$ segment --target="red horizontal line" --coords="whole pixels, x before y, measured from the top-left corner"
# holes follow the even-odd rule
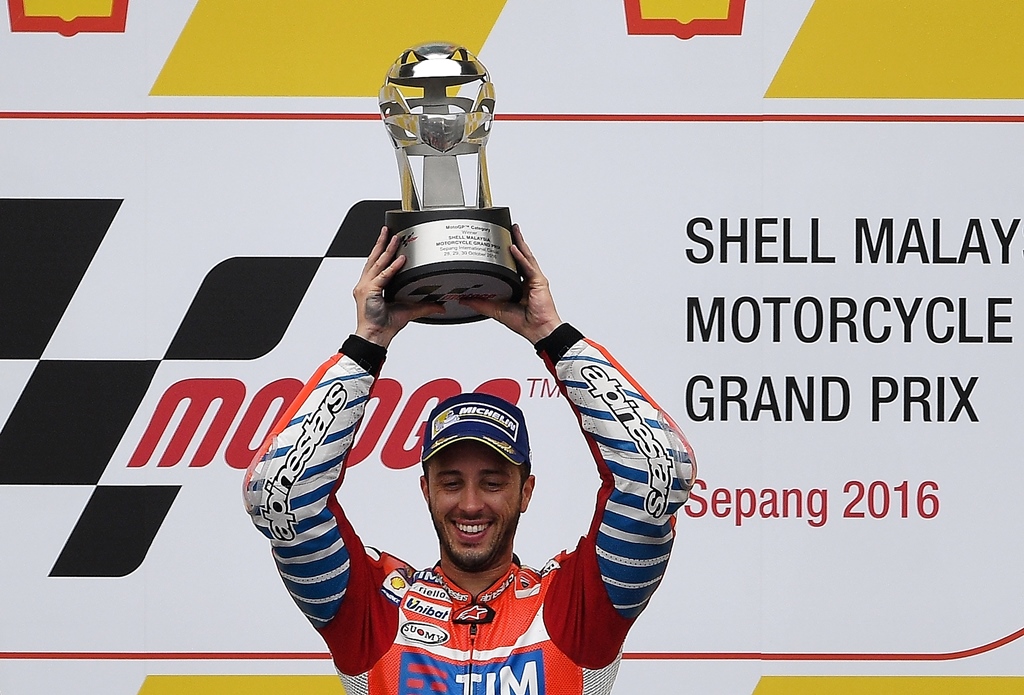
[[[644,660],[750,660],[773,661],[893,661],[922,662],[958,660],[975,656],[1000,648],[1024,636],[1024,628],[1006,636],[974,648],[949,652],[925,653],[784,653],[760,652],[691,652],[633,652],[624,654],[623,659]]]
[[[586,122],[643,122],[648,123],[671,122],[866,122],[976,123],[1024,123],[1024,115],[984,115],[962,114],[957,115],[927,114],[913,115],[897,114],[765,114],[497,114],[496,119],[514,121],[537,121],[552,122],[563,121]]]
[[[1024,636],[1024,628],[1004,637],[974,648],[949,652],[887,653],[859,653],[825,652],[821,653],[749,652],[627,652],[623,654],[623,659],[642,661],[722,661],[756,660],[765,661],[886,661],[921,662],[958,660],[975,656],[1000,648]],[[328,660],[331,656],[325,652],[39,652],[0,652],[0,660],[69,660],[124,661],[147,660],[155,661],[280,660]]]
[[[498,113],[495,118],[506,121],[537,122],[673,123],[678,122],[738,122],[745,123],[804,122],[873,123],[1024,123],[1024,114],[783,114],[779,113],[719,114],[664,114],[528,113]],[[130,112],[82,111],[0,111],[0,120],[134,120],[289,121],[375,121],[381,119],[378,113],[200,112],[160,112],[152,111]]]
[[[277,112],[123,112],[29,111],[0,111],[0,119],[9,120],[260,120],[305,121],[325,120],[336,121],[372,121],[382,119],[379,113],[299,113]]]

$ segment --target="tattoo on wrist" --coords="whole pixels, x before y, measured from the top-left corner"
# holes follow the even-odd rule
[[[364,306],[364,315],[369,322],[378,327],[385,327],[388,323],[388,312],[385,302],[381,296],[368,297]]]

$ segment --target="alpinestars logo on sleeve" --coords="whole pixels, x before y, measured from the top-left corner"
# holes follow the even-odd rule
[[[347,402],[348,396],[343,384],[335,383],[329,389],[317,409],[309,413],[303,421],[299,438],[280,464],[272,465],[265,488],[267,497],[261,514],[269,521],[272,534],[280,540],[290,541],[295,538],[295,515],[291,510],[290,497],[293,486],[301,477],[308,463],[324,440],[330,427]]]
[[[638,402],[627,394],[618,381],[598,365],[587,365],[581,369],[581,374],[590,386],[589,392],[593,396],[600,399],[623,427],[638,451],[648,462],[649,476],[648,481],[649,491],[645,499],[645,509],[655,520],[667,512],[668,498],[672,481],[671,461],[665,448],[657,438],[652,428],[640,414]]]

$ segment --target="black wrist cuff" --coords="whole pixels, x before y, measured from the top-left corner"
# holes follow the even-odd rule
[[[571,347],[584,337],[582,333],[568,323],[563,323],[547,336],[536,343],[535,348],[539,355],[548,357],[552,363],[557,363],[568,351]]]
[[[378,374],[385,360],[387,351],[385,347],[378,345],[354,334],[346,339],[341,347],[340,352],[347,356],[372,375]]]

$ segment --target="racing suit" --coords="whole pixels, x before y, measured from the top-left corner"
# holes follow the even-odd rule
[[[348,695],[584,695],[610,693],[627,630],[648,602],[665,571],[674,535],[674,514],[686,498],[695,473],[692,454],[678,430],[606,352],[565,323],[536,346],[574,409],[602,477],[596,512],[588,533],[572,552],[562,552],[538,571],[514,561],[506,574],[478,596],[469,595],[447,579],[439,566],[418,572],[396,558],[363,546],[334,496],[344,477],[346,458],[384,356],[384,349],[353,336],[318,370],[277,425],[246,477],[246,501],[254,523],[271,541],[274,559],[292,598],[325,639]]]

